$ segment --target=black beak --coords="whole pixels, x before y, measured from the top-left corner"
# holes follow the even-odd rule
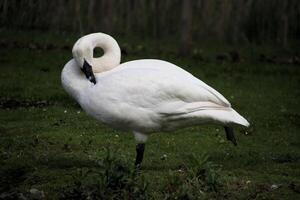
[[[96,84],[96,80],[93,72],[92,67],[85,59],[84,61],[83,68],[81,69],[82,71],[85,75],[88,80],[95,84]]]

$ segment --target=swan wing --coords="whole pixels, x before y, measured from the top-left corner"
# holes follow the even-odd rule
[[[136,98],[135,105],[137,105],[148,100],[155,105],[163,102],[168,103],[176,101],[181,101],[190,103],[193,102],[210,102],[225,107],[231,107],[229,101],[222,95],[214,89],[195,77],[191,74],[175,65],[165,61],[150,59],[143,60],[138,60],[125,63],[110,71],[99,75],[99,79],[105,81],[106,79],[109,83],[103,83],[101,84],[117,86],[113,89],[119,92],[114,94],[122,94],[122,96],[127,94],[127,98],[134,97]],[[115,84],[110,84],[112,80]]]
[[[102,73],[96,74],[97,84],[87,88],[83,95],[81,104],[87,112],[103,122],[111,125],[117,128],[125,128],[129,130],[137,130],[143,132],[150,132],[165,129],[173,129],[173,128],[213,121],[224,123],[237,123],[233,120],[235,112],[231,107],[229,102],[219,93],[212,88],[189,73],[178,67],[168,62],[155,60],[138,60],[122,64],[112,70]]]
[[[97,83],[95,87],[98,92],[91,94],[96,101],[98,99],[105,100],[110,103],[112,102],[133,105],[131,107],[149,109],[161,113],[191,112],[193,110],[203,109],[209,107],[215,107],[222,108],[231,107],[230,103],[218,92],[203,82],[184,70],[168,62],[157,60],[138,60],[125,63],[110,71],[96,75]]]

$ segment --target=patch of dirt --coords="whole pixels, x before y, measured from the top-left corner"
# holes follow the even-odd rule
[[[0,108],[3,109],[14,109],[21,108],[36,107],[40,108],[45,107],[53,104],[48,101],[44,100],[23,100],[7,98],[0,98]]]
[[[290,189],[295,192],[300,194],[300,185],[296,183],[291,183],[289,186]]]
[[[285,116],[284,117],[289,119],[293,124],[299,127],[300,127],[300,114],[296,113],[287,113],[283,115]]]
[[[254,189],[254,191],[250,194],[249,198],[250,196],[250,199],[255,199],[260,196],[260,195],[265,193],[268,194],[271,192],[271,188],[267,185],[263,184],[257,184]]]
[[[300,159],[300,157],[298,156],[287,153],[287,154],[274,155],[271,159],[276,162],[279,163],[287,163],[298,162]]]
[[[298,55],[287,56],[283,55],[276,56],[276,55],[270,57],[270,56],[264,54],[260,54],[258,60],[261,62],[277,64],[282,65],[300,65],[300,59]]]

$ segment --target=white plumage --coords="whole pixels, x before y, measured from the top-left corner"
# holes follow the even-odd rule
[[[62,72],[62,84],[65,89],[81,106],[87,113],[102,122],[112,127],[120,129],[133,131],[138,142],[146,142],[148,134],[159,131],[168,131],[183,127],[206,123],[214,123],[228,126],[235,124],[249,127],[249,123],[231,107],[230,103],[217,91],[181,68],[166,61],[151,59],[136,60],[120,64],[120,50],[115,40],[111,37],[102,33],[96,33],[85,36],[77,41],[73,48],[73,54],[74,58],[66,64]],[[91,65],[95,73],[96,85],[89,81],[81,70],[84,64],[84,60]],[[104,49],[104,56],[99,58],[93,58],[93,50],[96,46]]]

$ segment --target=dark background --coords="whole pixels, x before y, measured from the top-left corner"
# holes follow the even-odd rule
[[[0,0],[1,19],[0,24],[2,28],[18,30],[37,30],[59,32],[70,32],[82,35],[91,32],[100,31],[115,35],[159,39],[173,39],[181,45],[181,53],[186,54],[193,47],[201,45],[202,42],[212,41],[216,43],[239,44],[247,44],[251,43],[262,44],[276,44],[287,49],[300,40],[300,2],[297,0],[266,0],[262,1],[256,0],[187,0],[183,1],[179,0],[130,0],[126,1],[120,0],[55,0],[48,1],[35,0]]]

